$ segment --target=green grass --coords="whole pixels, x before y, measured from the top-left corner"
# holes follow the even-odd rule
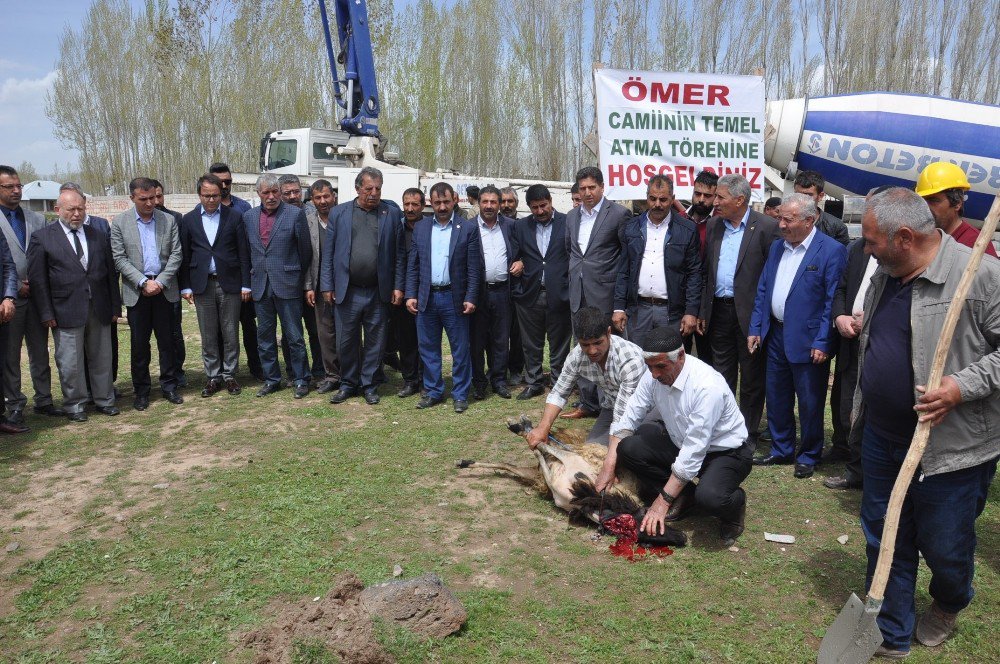
[[[18,524],[0,535],[0,549],[15,540],[23,547],[6,557],[0,618],[0,662],[250,662],[251,654],[236,647],[237,636],[268,621],[276,604],[326,594],[338,573],[353,571],[367,584],[389,579],[397,563],[408,577],[435,571],[456,592],[470,614],[462,632],[442,640],[427,640],[380,623],[376,629],[382,644],[401,662],[701,661],[722,662],[813,662],[821,636],[851,592],[863,594],[865,558],[858,518],[858,494],[828,492],[819,481],[840,468],[823,469],[814,480],[794,480],[788,468],[755,469],[745,483],[750,499],[747,530],[737,554],[717,547],[717,522],[701,515],[682,522],[692,544],[664,559],[628,563],[607,553],[608,541],[592,542],[590,530],[568,526],[564,515],[508,478],[453,468],[459,458],[532,464],[522,440],[506,431],[503,418],[525,412],[536,418],[543,404],[490,399],[457,416],[448,406],[415,412],[415,399],[395,399],[400,377],[393,373],[380,405],[368,408],[360,399],[332,407],[321,394],[294,401],[290,389],[260,400],[248,388],[238,397],[198,398],[201,376],[193,315],[187,315],[189,388],[180,407],[156,399],[145,414],[126,409],[114,420],[96,415],[79,427],[32,416],[30,436],[0,439],[0,507]],[[961,616],[958,634],[935,652],[915,645],[910,661],[1000,662],[1000,547],[996,487],[980,520],[975,601]],[[43,481],[52,495],[103,460],[113,462],[77,507],[77,529],[57,537],[57,546],[37,560],[26,527],[40,508],[24,501]],[[190,471],[172,470],[171,462],[211,451],[227,460]],[[315,642],[296,643],[297,662],[333,661]],[[763,531],[795,534],[798,543],[784,546],[763,541]],[[927,606],[928,572],[921,570],[917,607]],[[122,329],[122,368],[127,371],[127,331]],[[851,537],[844,547],[835,540],[844,533]]]

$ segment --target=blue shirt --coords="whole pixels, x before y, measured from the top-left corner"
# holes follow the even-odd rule
[[[242,216],[243,214],[251,209],[251,205],[245,200],[237,196],[230,194],[231,202],[231,208],[236,211]]]
[[[143,275],[158,275],[161,270],[161,263],[156,241],[156,230],[155,213],[149,222],[144,221],[136,212],[136,218],[137,226],[143,253]]]
[[[215,212],[211,214],[207,213],[202,205],[201,210],[201,217],[204,230],[210,245],[214,245],[217,235],[221,218],[220,209],[217,208]],[[216,274],[216,267],[213,255],[210,259],[209,274]]]
[[[543,260],[544,266],[544,259],[547,253],[551,238],[552,232],[552,223],[553,219],[551,216],[549,221],[544,224],[536,220],[536,243]],[[544,268],[541,274],[541,284],[545,286]]]
[[[722,220],[724,232],[720,248],[720,254],[716,277],[715,297],[724,297],[729,298],[734,297],[734,281],[739,251],[749,216],[749,208],[735,229],[731,225],[729,220]]]
[[[432,217],[431,238],[431,285],[436,286],[443,286],[450,285],[450,274],[449,269],[451,236],[454,224],[454,212],[450,220],[443,226],[436,217]]]
[[[26,224],[24,217],[19,208],[10,209],[5,206],[0,206],[0,210],[8,220],[21,246],[22,251],[26,248]]]

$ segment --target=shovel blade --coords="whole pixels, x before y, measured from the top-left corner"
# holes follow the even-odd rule
[[[853,592],[834,622],[827,631],[821,643],[818,659],[818,664],[863,664],[869,661],[883,640],[881,633],[876,623],[876,618],[880,609],[881,602],[875,607],[869,607]]]

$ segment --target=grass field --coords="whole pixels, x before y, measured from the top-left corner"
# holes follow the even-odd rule
[[[857,517],[859,494],[827,491],[820,481],[841,467],[822,468],[811,480],[795,480],[789,467],[755,469],[745,483],[749,496],[747,528],[735,553],[718,546],[716,520],[699,515],[680,523],[692,542],[669,557],[630,563],[607,552],[608,540],[592,541],[593,530],[569,526],[563,513],[513,481],[482,471],[455,469],[456,458],[533,464],[522,440],[505,430],[504,419],[523,412],[536,419],[544,400],[507,401],[492,397],[459,416],[449,406],[414,411],[415,398],[395,399],[400,377],[392,373],[381,404],[371,408],[358,399],[333,407],[322,394],[295,401],[289,389],[259,400],[251,383],[241,396],[198,397],[203,379],[193,310],[185,306],[189,381],[184,404],[176,407],[157,398],[144,414],[131,410],[127,329],[121,327],[123,414],[116,419],[94,414],[80,425],[30,415],[31,434],[0,439],[0,662],[250,662],[253,655],[236,644],[240,634],[268,621],[277,605],[325,594],[338,574],[351,570],[367,584],[389,579],[397,563],[408,577],[436,571],[457,594],[470,613],[464,630],[443,640],[427,641],[381,626],[378,638],[401,662],[813,662],[822,635],[852,591],[864,595],[864,544]],[[1000,493],[994,485],[985,513],[978,522],[977,594],[955,637],[934,651],[915,645],[910,661],[1000,662]],[[764,531],[796,535],[793,546],[764,542]],[[327,661],[322,653],[303,643],[299,661]],[[919,583],[918,609],[928,605],[926,568]]]

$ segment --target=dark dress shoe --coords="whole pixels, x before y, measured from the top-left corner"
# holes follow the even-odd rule
[[[6,420],[4,421],[0,421],[0,433],[7,434],[18,434],[28,432],[29,428],[23,424],[15,423]]]
[[[538,396],[544,393],[544,388],[540,385],[528,385],[517,397],[518,400],[527,400]]]
[[[202,390],[201,395],[204,398],[210,397],[222,389],[222,382],[216,379],[212,379],[207,382],[205,388]]]
[[[310,390],[308,384],[300,384],[295,386],[294,391],[294,399],[301,399],[308,395]]]
[[[416,405],[416,409],[424,409],[432,407],[440,404],[444,402],[444,397],[432,397],[428,395],[424,395],[419,401]]]
[[[80,411],[76,412],[71,412],[66,415],[67,419],[72,422],[85,422],[89,419],[84,411]]]
[[[468,402],[465,400],[454,400],[454,411],[457,413],[461,413],[465,412],[468,408]]]
[[[237,382],[235,378],[227,378],[225,381],[225,385],[227,392],[231,395],[236,395],[241,393],[242,389],[238,382]]]
[[[486,399],[486,389],[481,386],[474,386],[472,389],[472,398],[477,401],[481,401]]]
[[[823,485],[830,489],[844,490],[853,489],[862,489],[862,481],[852,480],[845,476],[837,476],[835,477],[829,477],[823,480]]]
[[[348,388],[341,387],[330,399],[330,404],[339,404],[356,395],[355,390]]]
[[[23,410],[18,409],[14,409],[9,412],[6,416],[6,421],[11,424],[16,425],[23,425],[25,421]]]
[[[498,396],[505,399],[511,399],[512,395],[509,389],[504,383],[499,383],[495,385],[494,384],[493,389],[494,393]]]
[[[138,411],[145,411],[149,406],[149,400],[148,396],[137,396],[134,398],[133,405],[134,409]]]
[[[256,394],[257,397],[264,397],[277,392],[283,389],[281,382],[266,383],[260,388]]]
[[[682,520],[687,516],[695,505],[695,494],[693,485],[688,483],[671,505],[666,515],[664,520],[670,522]]]
[[[182,396],[175,391],[170,391],[168,392],[163,392],[163,397],[168,401],[173,404],[182,404],[184,400]]]
[[[746,501],[741,507],[735,521],[721,521],[720,537],[722,546],[727,548],[735,545],[737,539],[744,531],[745,525]]]
[[[379,395],[374,388],[364,391],[364,399],[368,405],[375,405],[379,403],[380,399]]]
[[[814,473],[815,465],[809,464],[800,464],[796,463],[794,471],[794,477],[797,478],[802,479],[811,477]]]
[[[574,409],[561,413],[559,417],[565,419],[578,419],[596,417],[597,413],[581,407],[576,407]]]
[[[109,416],[116,416],[120,414],[120,409],[113,405],[111,406],[96,406],[95,409],[98,413]]]
[[[793,459],[790,458],[780,457],[770,454],[769,455],[756,457],[753,460],[753,465],[760,466],[789,465],[793,463]]]
[[[317,385],[316,390],[319,394],[326,394],[333,391],[337,388],[337,384],[333,381],[329,380],[323,380]]]
[[[849,461],[851,457],[850,451],[842,448],[833,447],[828,453],[822,456],[821,463],[840,463]]]
[[[399,398],[406,398],[420,392],[420,385],[415,382],[408,382],[397,392],[396,396]]]
[[[56,407],[52,404],[48,404],[43,406],[37,406],[33,407],[33,413],[40,415],[44,415],[52,417],[62,417],[67,414],[65,410]]]

